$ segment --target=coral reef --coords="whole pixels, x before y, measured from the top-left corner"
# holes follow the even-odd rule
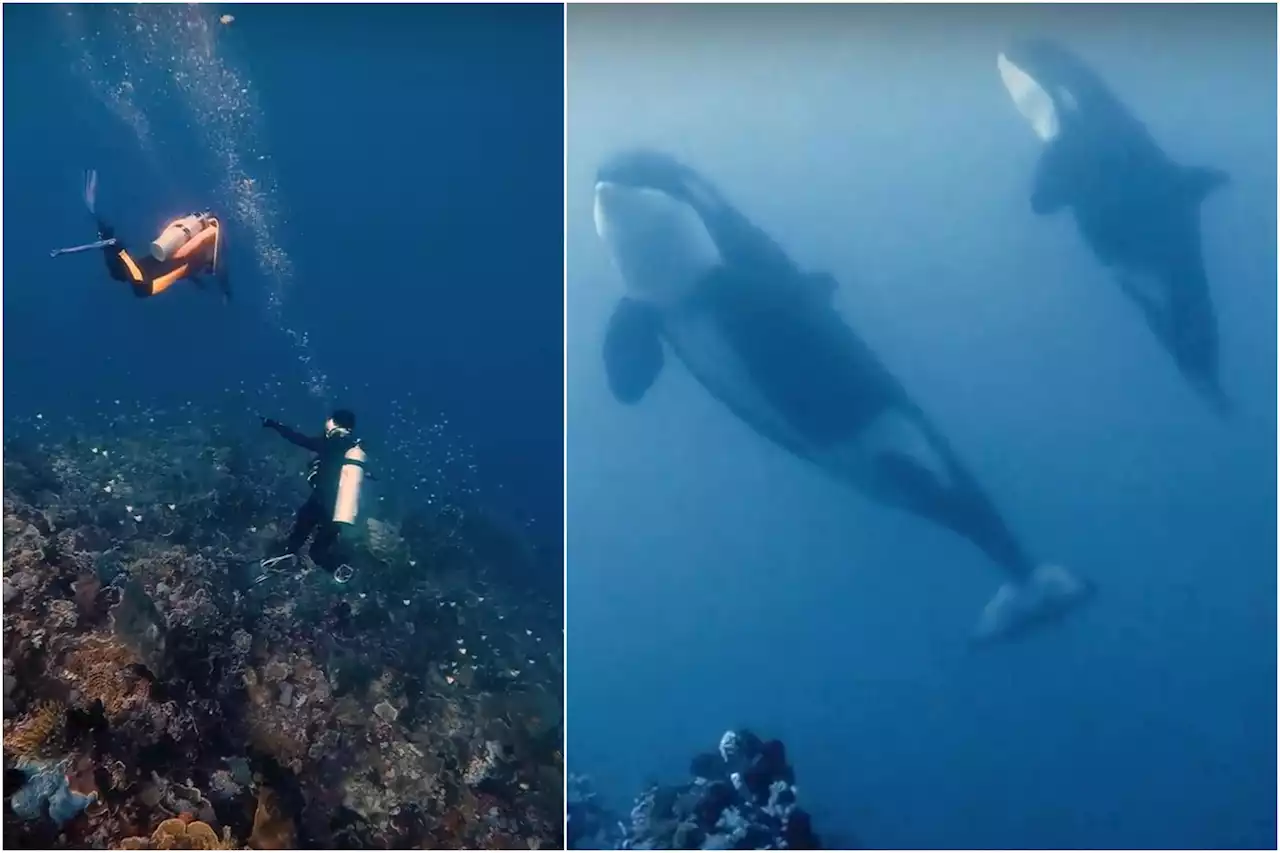
[[[64,712],[60,703],[44,700],[35,703],[31,711],[6,730],[3,741],[4,752],[18,760],[26,760],[38,756],[51,747],[55,733],[61,732],[65,719]]]
[[[567,809],[567,845],[573,849],[821,849],[820,839],[813,833],[809,815],[798,805],[794,771],[786,760],[785,746],[778,740],[763,741],[750,730],[728,730],[721,739],[718,752],[697,755],[691,763],[691,781],[678,785],[652,785],[637,797],[628,817],[621,819],[605,807],[585,776],[569,775]]]
[[[570,773],[567,779],[566,822],[566,843],[568,849],[609,850],[622,848],[626,839],[625,828],[620,816],[607,807],[594,789],[590,778],[585,775]]]
[[[55,825],[60,827],[88,807],[97,797],[96,791],[81,792],[72,789],[71,781],[66,772],[68,762],[43,760],[39,761],[19,760],[14,767],[25,776],[25,781],[21,788],[10,797],[10,808],[14,814],[26,820],[36,820],[46,814]]]
[[[237,845],[231,837],[230,830],[225,828],[221,836],[208,824],[202,821],[191,819],[189,815],[163,820],[150,837],[131,837],[123,839],[114,849],[144,850],[167,850],[171,849],[194,850],[220,850],[237,849]]]
[[[472,499],[437,486],[421,505],[389,475],[345,547],[352,577],[342,584],[305,557],[261,580],[260,560],[280,541],[304,495],[305,455],[290,456],[255,430],[208,429],[188,411],[164,424],[153,415],[104,419],[97,433],[6,424],[3,507],[5,841],[8,846],[168,849],[339,847],[550,848],[563,847],[561,602],[558,564],[548,564],[518,528],[495,519]]]

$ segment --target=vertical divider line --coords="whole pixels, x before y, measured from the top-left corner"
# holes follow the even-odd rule
[[[568,464],[568,410],[567,406],[568,348],[568,295],[567,286],[568,252],[567,246],[568,230],[568,108],[568,35],[567,26],[568,2],[562,2],[562,54],[563,70],[562,131],[562,387],[563,434],[562,453],[562,574],[562,737],[561,756],[562,778],[562,834],[564,846],[568,849],[568,806],[567,739],[568,720],[567,685],[569,667],[567,636],[568,603],[567,598]]]

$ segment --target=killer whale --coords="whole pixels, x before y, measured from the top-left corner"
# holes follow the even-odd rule
[[[593,212],[597,231],[622,279],[624,291],[608,323],[602,347],[607,380],[614,397],[627,405],[640,402],[661,373],[670,350],[704,388],[753,430],[879,503],[915,514],[971,541],[1001,568],[1007,579],[983,611],[973,636],[980,641],[1008,638],[1063,615],[1090,595],[1094,587],[1061,567],[1034,563],[971,473],[903,387],[833,307],[836,280],[827,273],[802,270],[773,239],[741,213],[704,176],[669,155],[646,149],[615,154],[598,169]]]
[[[1200,225],[1201,204],[1215,189],[1229,182],[1226,173],[1215,168],[1179,166],[1162,150],[1146,127],[1081,59],[1057,43],[1044,39],[1026,39],[1009,44],[997,57],[997,67],[1006,90],[1043,145],[1032,182],[1031,207],[1036,216],[1046,216],[1068,208],[1085,243],[1101,264],[1116,271],[1119,288],[1140,310],[1153,334],[1173,359],[1183,378],[1221,413],[1230,410],[1220,377],[1218,326],[1203,256]]]

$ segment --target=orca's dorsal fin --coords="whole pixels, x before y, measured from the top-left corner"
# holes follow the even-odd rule
[[[1230,180],[1228,173],[1222,170],[1211,167],[1182,167],[1180,173],[1180,180],[1185,193],[1197,203],[1203,202],[1213,191],[1228,184]]]
[[[603,348],[603,355],[609,387],[616,399],[627,404],[638,402],[652,385],[663,368],[664,356],[661,337],[662,319],[657,308],[625,297],[617,305],[608,323]]]
[[[824,271],[814,271],[803,273],[799,276],[799,284],[807,297],[825,303],[830,303],[839,284],[832,274]]]

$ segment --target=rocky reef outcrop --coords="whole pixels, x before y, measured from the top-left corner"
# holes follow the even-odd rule
[[[822,845],[811,824],[810,816],[799,804],[794,772],[787,760],[785,747],[780,740],[764,740],[748,729],[726,730],[716,751],[696,755],[690,764],[690,780],[679,784],[655,784],[642,791],[626,816],[611,812],[585,776],[569,775],[567,810],[567,845],[572,849],[821,849]]]
[[[495,520],[476,500],[382,495],[346,546],[350,578],[340,582],[305,558],[264,574],[259,563],[283,536],[304,492],[301,463],[264,435],[202,427],[215,420],[185,415],[179,422],[157,423],[155,417],[115,418],[93,431],[7,430],[3,480],[4,834],[8,846],[149,849],[337,847],[562,848],[562,613],[558,585],[535,580],[561,568],[541,563],[519,527]]]

